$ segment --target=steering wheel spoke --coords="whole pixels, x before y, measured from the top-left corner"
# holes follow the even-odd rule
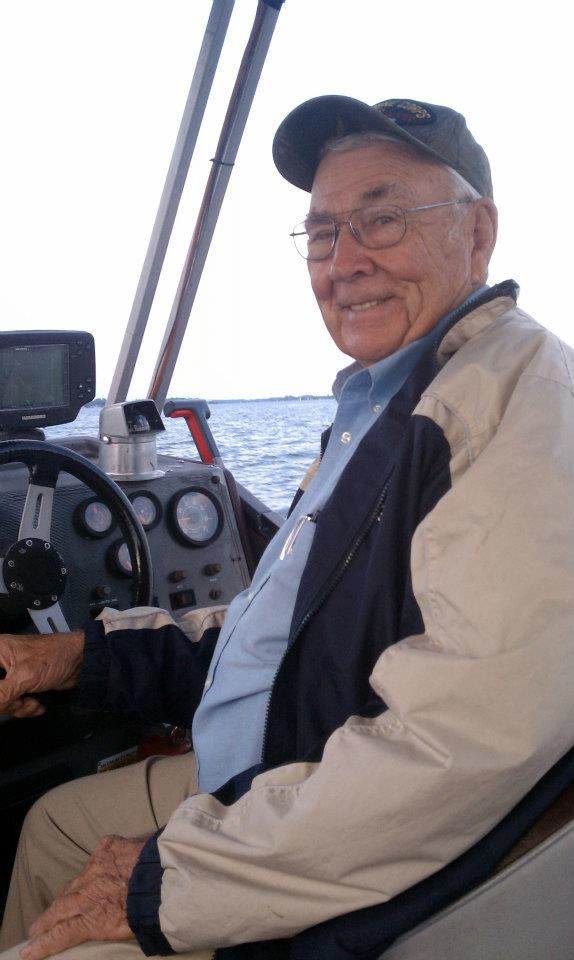
[[[59,602],[56,602],[50,607],[43,609],[28,608],[28,612],[39,633],[47,634],[52,633],[70,632],[70,628]]]
[[[28,487],[27,494],[19,529],[19,539],[24,540],[28,538],[39,538],[49,542],[51,538],[51,528],[54,493],[54,486],[41,486],[31,481]]]

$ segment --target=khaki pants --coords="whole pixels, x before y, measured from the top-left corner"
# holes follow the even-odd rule
[[[196,791],[196,777],[194,757],[190,755],[153,757],[134,765],[70,782],[50,791],[35,804],[28,814],[22,831],[0,936],[0,960],[17,960],[20,947],[30,925],[50,904],[69,881],[79,873],[97,842],[104,835],[114,834],[130,838],[146,838],[164,826],[171,814],[182,801]],[[57,956],[70,960],[141,960],[144,955],[135,942],[91,942],[68,950]],[[210,960],[213,950],[178,954],[190,960]]]

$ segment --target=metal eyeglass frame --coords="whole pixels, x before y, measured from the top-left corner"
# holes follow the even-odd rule
[[[293,240],[297,251],[306,261],[319,262],[330,257],[335,247],[339,234],[339,230],[342,225],[348,225],[351,233],[356,241],[367,249],[386,249],[396,245],[401,242],[405,235],[407,227],[406,214],[447,206],[472,203],[477,199],[468,197],[446,201],[435,202],[410,208],[404,208],[391,204],[385,205],[381,209],[390,208],[401,212],[403,221],[403,231],[401,237],[389,244],[373,246],[364,242],[352,221],[354,215],[359,212],[375,205],[353,209],[345,218],[338,220],[332,217],[324,217],[324,223],[333,225],[333,235],[331,247],[327,253],[319,257],[306,256],[297,246],[296,237],[306,235],[308,231],[296,231],[296,227],[289,235]]]

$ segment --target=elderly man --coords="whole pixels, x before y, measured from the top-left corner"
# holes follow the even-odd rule
[[[488,162],[460,115],[448,108],[407,100],[388,100],[373,107],[344,97],[322,97],[299,106],[280,126],[273,146],[276,165],[289,182],[312,192],[309,213],[293,232],[330,336],[355,361],[335,382],[339,406],[320,467],[264,556],[249,589],[232,603],[212,654],[193,727],[197,773],[191,757],[161,759],[61,787],[38,803],[23,831],[7,912],[4,944],[20,941],[33,921],[23,959],[35,960],[74,947],[64,957],[109,959],[176,952],[195,957],[288,959],[366,957],[423,914],[431,889],[435,906],[471,882],[511,845],[519,828],[507,815],[573,745],[574,463],[572,352],[515,306],[516,284],[485,285],[497,229]],[[21,717],[39,712],[34,690],[75,685],[84,704],[145,703],[149,666],[172,714],[189,721],[199,669],[185,636],[162,612],[110,612],[84,633],[54,638],[3,638],[3,709]],[[557,794],[572,770],[552,781]]]

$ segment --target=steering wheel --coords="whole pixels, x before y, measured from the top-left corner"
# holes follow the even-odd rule
[[[114,514],[127,546],[133,571],[132,601],[134,606],[149,605],[152,591],[152,563],[146,536],[130,502],[120,488],[101,470],[84,457],[71,450],[42,441],[0,441],[0,465],[23,462],[29,469],[29,482],[17,540],[8,547],[0,561],[0,594],[25,606],[38,631],[42,633],[69,632],[70,628],[59,601],[65,589],[68,572],[65,560],[51,543],[53,503],[59,474],[64,471],[86,484]]]

